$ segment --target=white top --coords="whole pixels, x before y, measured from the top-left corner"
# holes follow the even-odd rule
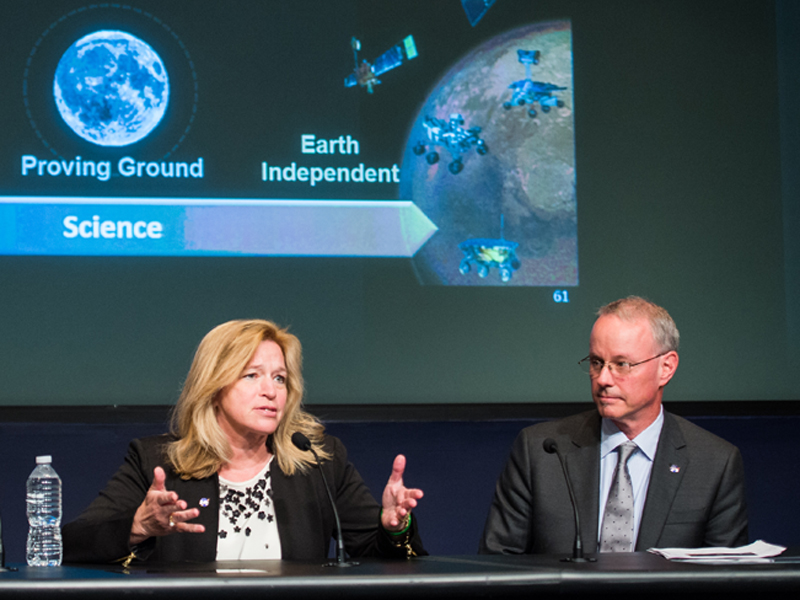
[[[243,482],[231,482],[219,476],[219,518],[216,560],[250,560],[281,559],[281,548],[273,502],[270,475],[270,466],[274,457],[272,456],[263,469],[251,479]]]
[[[48,464],[52,463],[52,456],[50,455],[45,455],[41,456],[37,456],[36,459],[36,464]]]

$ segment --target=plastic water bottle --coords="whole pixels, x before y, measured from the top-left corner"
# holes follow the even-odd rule
[[[28,566],[59,566],[62,561],[63,550],[61,533],[62,495],[62,481],[51,465],[52,456],[39,456],[35,459],[37,465],[27,480],[27,515],[29,523],[26,558]]]

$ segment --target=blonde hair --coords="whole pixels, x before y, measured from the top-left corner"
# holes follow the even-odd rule
[[[310,439],[321,459],[330,459],[330,455],[322,449],[324,427],[315,417],[303,410],[302,403],[304,388],[302,373],[302,347],[297,337],[272,322],[264,320],[234,320],[219,325],[206,334],[197,349],[181,394],[173,411],[171,421],[171,431],[178,439],[167,446],[168,457],[175,471],[184,479],[209,477],[215,473],[229,460],[231,452],[228,440],[218,423],[216,401],[222,391],[236,381],[250,362],[261,342],[272,341],[278,344],[283,352],[287,373],[287,400],[281,421],[268,442],[281,470],[287,475],[306,470],[314,464],[311,453],[297,449],[291,441],[292,434],[298,430]]]
[[[648,320],[653,337],[661,352],[678,351],[680,337],[679,332],[673,319],[665,309],[639,296],[629,296],[610,303],[600,308],[597,312],[597,316],[614,315],[621,319],[628,321],[644,318]]]

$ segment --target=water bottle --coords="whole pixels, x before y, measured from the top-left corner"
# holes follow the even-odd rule
[[[37,465],[27,480],[27,515],[29,523],[26,558],[28,566],[57,566],[61,565],[63,552],[61,535],[62,487],[61,480],[51,464],[52,456],[39,456],[35,458]]]

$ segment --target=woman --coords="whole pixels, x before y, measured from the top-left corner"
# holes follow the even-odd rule
[[[125,462],[98,497],[77,519],[63,527],[64,562],[103,562],[119,560],[204,561],[243,559],[324,559],[335,531],[334,516],[312,453],[298,449],[290,440],[295,432],[302,432],[311,442],[320,459],[338,509],[347,550],[353,556],[405,557],[424,553],[410,513],[423,493],[403,486],[404,456],[398,456],[382,498],[382,507],[375,502],[338,439],[323,434],[323,426],[301,407],[303,392],[301,344],[295,336],[265,320],[238,320],[221,324],[206,335],[198,349],[172,417],[172,434],[132,441]]]

